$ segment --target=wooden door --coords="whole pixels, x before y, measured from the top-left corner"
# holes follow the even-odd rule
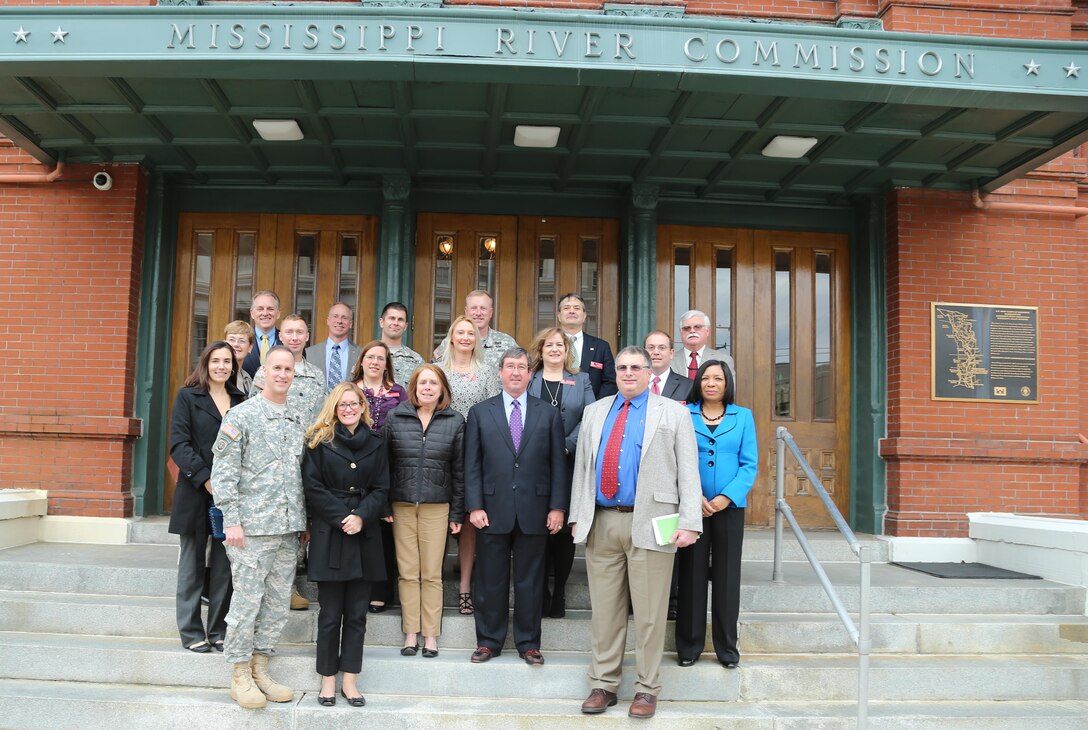
[[[442,214],[421,214],[417,221],[416,278],[415,311],[413,317],[413,342],[421,353],[428,353],[444,338],[451,321],[462,313],[466,294],[476,288],[491,292],[496,304],[491,326],[513,336],[521,345],[528,345],[538,329],[556,324],[556,297],[573,290],[587,299],[587,331],[608,340],[615,347],[618,316],[618,222],[611,220]]]
[[[843,235],[662,226],[658,230],[658,327],[672,333],[680,348],[677,317],[688,308],[705,311],[712,320],[711,346],[731,351],[737,370],[737,403],[753,410],[759,444],[760,462],[757,480],[749,497],[746,522],[756,525],[772,524],[774,512],[775,429],[786,425],[844,516],[849,516],[849,296],[847,239]],[[800,468],[787,458],[786,498],[804,526],[827,526],[833,524]]]
[[[183,213],[179,218],[170,381],[171,393],[176,393],[196,363],[206,343],[221,339],[224,326],[236,318],[251,324],[249,311],[254,292],[266,289],[275,291],[281,299],[281,317],[296,311],[310,324],[312,343],[327,338],[326,312],[338,300],[350,305],[355,313],[355,342],[360,332],[369,337],[373,323],[376,222],[371,216],[300,216],[263,213]],[[175,484],[167,474],[164,505],[169,511]]]

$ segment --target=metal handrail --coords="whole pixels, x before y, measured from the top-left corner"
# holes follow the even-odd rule
[[[776,473],[775,532],[772,582],[785,583],[782,568],[782,541],[784,529],[783,520],[788,522],[804,554],[814,571],[820,584],[831,601],[835,611],[858,651],[858,682],[857,727],[861,730],[867,729],[867,715],[869,672],[869,656],[871,648],[869,618],[871,571],[870,546],[861,545],[792,437],[787,428],[779,426],[776,430]],[[860,568],[858,620],[855,624],[804,534],[784,496],[785,468],[785,457],[787,449],[791,452],[809,480],[841,533],[858,559]]]

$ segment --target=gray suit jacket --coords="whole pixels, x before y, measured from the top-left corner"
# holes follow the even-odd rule
[[[307,347],[304,352],[304,359],[319,369],[327,379],[326,348],[327,341],[323,341],[314,345]],[[346,374],[349,378],[353,369],[362,353],[362,348],[349,341],[346,341],[348,345]]]
[[[564,371],[560,412],[565,438],[565,449],[569,455],[575,454],[584,408],[594,401],[592,386],[588,373],[580,372],[574,375]],[[537,371],[533,375],[527,390],[529,395],[540,398],[550,405],[547,395],[543,394],[542,371]]]
[[[639,469],[639,480],[636,491],[631,539],[636,547],[664,552],[675,552],[675,545],[660,546],[656,543],[651,522],[652,518],[680,512],[679,528],[702,532],[702,498],[698,462],[698,454],[691,414],[685,407],[670,399],[650,393],[647,408],[645,431]],[[574,525],[574,542],[584,542],[592,528],[596,507],[596,465],[604,423],[617,395],[600,400],[585,408],[575,461],[568,522]]]
[[[700,359],[700,365],[708,360],[720,360],[726,363],[730,369],[734,382],[734,389],[736,386],[736,372],[734,362],[731,356],[725,350],[718,350],[708,347],[704,350],[703,355]],[[673,371],[685,377],[688,377],[688,367],[690,360],[690,353],[682,347],[676,350],[670,364]]]

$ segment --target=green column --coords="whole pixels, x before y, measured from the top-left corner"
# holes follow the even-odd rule
[[[382,181],[382,201],[378,257],[378,270],[376,290],[376,313],[380,313],[382,306],[391,301],[402,301],[412,312],[414,291],[414,232],[415,226],[410,203],[411,181],[408,175],[385,175]],[[404,335],[405,344],[411,346],[411,330]],[[381,336],[375,319],[374,336]]]
[[[134,500],[134,514],[139,517],[163,512],[163,479],[167,457],[167,416],[169,401],[169,361],[171,349],[171,330],[176,239],[173,230],[165,231],[163,223],[168,214],[174,219],[173,213],[166,210],[165,184],[161,175],[153,174],[150,180],[145,222],[145,237],[142,270],[140,316],[138,327],[136,380],[135,387],[135,416],[143,421],[143,434],[134,444],[132,489]]]
[[[644,335],[656,326],[656,234],[659,187],[655,185],[637,184],[632,186],[621,261],[622,283],[621,334],[620,347],[642,343]]]
[[[856,231],[851,249],[852,328],[850,475],[852,502],[850,523],[858,532],[881,534],[886,506],[885,464],[879,455],[879,441],[886,433],[887,348],[886,264],[884,208],[885,202],[882,196],[871,196],[856,208]]]

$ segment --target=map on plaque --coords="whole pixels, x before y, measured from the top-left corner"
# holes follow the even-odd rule
[[[960,304],[933,302],[931,306],[931,399],[947,400],[1038,403],[1038,312],[1036,307]]]

